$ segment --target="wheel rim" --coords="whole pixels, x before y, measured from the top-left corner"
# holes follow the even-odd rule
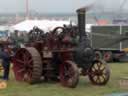
[[[105,62],[98,60],[96,61],[94,61],[93,66],[90,68],[89,73],[89,78],[92,83],[96,85],[105,85],[108,81],[110,76],[110,72],[109,68],[107,64],[105,64]]]
[[[79,76],[78,68],[77,68],[76,64],[71,61],[68,61],[64,62],[62,65],[61,63],[60,70],[60,81],[63,86],[69,87],[73,88],[76,87],[76,86],[78,82]]]
[[[41,65],[41,61],[35,60],[37,58],[35,58],[36,57],[40,58],[39,55],[39,53],[38,55],[36,49],[32,48],[28,48],[28,49],[23,48],[19,50],[16,52],[16,54],[14,58],[14,62],[12,63],[14,63],[13,68],[16,80],[21,81],[25,81],[31,83],[35,81],[37,81],[35,80],[40,78],[38,77],[42,74],[41,73],[42,70],[38,69],[40,70],[35,70],[35,66],[34,68],[35,65]],[[36,71],[40,74],[36,74],[39,76],[34,76]],[[34,58],[33,53],[34,54],[36,56]],[[40,67],[42,66],[38,66]]]

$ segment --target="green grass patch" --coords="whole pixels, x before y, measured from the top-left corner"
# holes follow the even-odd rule
[[[31,85],[21,82],[19,82],[15,81],[13,74],[11,74],[11,77],[9,81],[8,82],[8,87],[6,89],[2,90],[0,90],[0,96],[105,96],[103,95],[117,92],[127,92],[128,90],[121,88],[120,89],[119,82],[119,78],[124,77],[128,77],[128,63],[116,63],[114,64],[109,64],[111,69],[111,75],[110,80],[106,86],[95,86],[90,83],[87,76],[85,77],[81,77],[78,85],[77,88],[72,89],[70,88],[66,88],[62,87],[59,83],[43,83],[39,84]]]

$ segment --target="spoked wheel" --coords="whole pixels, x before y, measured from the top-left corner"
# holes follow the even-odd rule
[[[79,73],[77,65],[73,62],[71,61],[65,61],[62,65],[61,63],[60,70],[60,82],[63,86],[73,88],[75,88],[78,83],[79,79]]]
[[[89,74],[88,75],[91,82],[96,85],[105,85],[108,81],[110,77],[110,70],[108,65],[103,61],[99,60],[95,60],[93,63],[92,67],[89,69]]]
[[[13,64],[14,62],[13,68],[16,80],[21,81],[25,81],[31,84],[37,82],[40,78],[42,74],[42,64],[41,57],[37,50],[35,48],[31,47],[27,48],[22,48],[17,51],[14,57]]]

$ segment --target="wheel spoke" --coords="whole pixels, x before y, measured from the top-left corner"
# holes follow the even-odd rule
[[[99,77],[95,75],[93,78],[94,81],[97,82],[98,78]]]
[[[97,64],[95,64],[92,66],[96,69],[94,70],[98,70],[98,68]]]
[[[106,68],[105,66],[104,66],[99,69],[103,72]]]
[[[91,69],[94,73],[96,70],[93,66]]]
[[[23,68],[19,70],[18,69],[18,73],[21,73],[25,71],[25,69]]]
[[[99,71],[102,65],[99,61],[97,64],[98,68]]]
[[[102,73],[105,75],[109,74],[108,73],[106,68],[105,67],[103,71],[102,69]]]
[[[101,77],[102,77],[104,81],[106,80],[106,76],[102,75]]]
[[[19,59],[15,59],[15,60],[17,63],[17,64],[21,65],[19,64],[24,64],[24,61],[23,61]]]
[[[28,60],[27,64],[28,63],[29,64],[31,64],[33,60],[32,59]]]
[[[68,71],[70,77],[74,75],[74,72],[72,67],[70,65],[69,71],[68,69],[69,73]]]
[[[26,64],[26,54],[23,54],[23,59],[25,66]]]
[[[98,75],[96,81],[98,84],[100,81],[100,77]]]
[[[96,81],[97,79],[97,75],[95,75],[91,78],[94,78],[92,79]]]
[[[99,78],[99,83],[102,83],[104,80],[100,75]]]
[[[65,70],[65,74],[64,72],[65,78],[65,80],[69,79],[72,75],[72,71],[71,73],[72,69],[67,67],[69,66],[67,65],[66,64],[64,68]]]

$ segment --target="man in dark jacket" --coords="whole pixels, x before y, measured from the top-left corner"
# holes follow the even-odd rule
[[[9,75],[10,63],[10,56],[8,52],[8,49],[2,45],[0,45],[0,59],[2,59],[3,73],[2,79],[4,80],[8,80],[9,79]]]

